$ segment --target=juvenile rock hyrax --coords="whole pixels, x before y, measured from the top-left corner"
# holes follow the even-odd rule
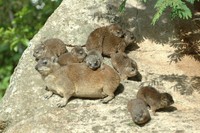
[[[48,39],[34,48],[34,52],[33,55],[36,59],[37,60],[38,60],[43,57],[49,57],[54,56],[58,57],[62,54],[68,52],[67,48],[66,47],[66,46],[63,41],[57,38],[50,38],[52,39]]]
[[[133,99],[129,101],[127,105],[128,111],[130,112],[132,119],[136,124],[141,125],[142,125],[148,122],[151,118],[145,102],[143,100],[139,99]]]
[[[149,105],[153,113],[153,115],[155,115],[155,111],[159,109],[167,107],[174,103],[174,101],[172,97],[169,93],[161,93],[154,88],[149,86],[144,86],[146,87],[141,87],[137,93],[137,97],[138,99],[142,99],[147,105]]]
[[[87,55],[85,51],[82,47],[78,46],[76,46],[70,51],[72,52],[65,53],[58,57],[58,62],[61,66],[66,65],[70,63],[79,63],[83,62],[86,56]]]
[[[100,52],[96,50],[93,50],[89,51],[85,59],[85,62],[87,66],[93,70],[95,70],[99,68],[103,69],[103,58]]]
[[[127,54],[120,52],[118,53],[111,54],[111,61],[113,68],[119,72],[121,79],[122,80],[124,80],[130,77],[133,77],[137,75],[138,74],[138,70],[137,63],[133,60],[127,56]]]
[[[108,102],[114,98],[114,93],[120,83],[120,78],[115,70],[108,66],[109,65],[104,65],[104,69],[102,70],[97,69],[96,71],[91,70],[85,63],[74,63],[63,66],[60,67],[56,60],[54,59],[48,58],[44,58],[39,60],[37,65],[35,67],[37,71],[41,74],[44,80],[47,87],[48,92],[46,95],[47,98],[50,98],[53,94],[54,93],[59,95],[64,98],[57,104],[59,106],[57,107],[62,107],[66,105],[70,97],[95,98],[104,98],[102,103],[106,103]]]
[[[105,37],[108,38],[110,38],[106,36],[111,36],[111,35],[117,38],[120,38],[124,36],[124,32],[122,28],[117,24],[112,24],[108,26],[105,26],[98,28],[91,32],[89,36],[88,37],[86,44],[86,48],[88,51],[91,50],[95,49],[96,50],[100,51],[102,54],[103,50],[102,52],[103,48],[102,50],[103,46],[103,43],[105,39]]]

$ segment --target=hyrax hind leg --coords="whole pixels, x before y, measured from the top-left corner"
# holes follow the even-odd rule
[[[107,87],[105,88],[104,88],[102,93],[104,93],[102,94],[108,96],[106,97],[102,100],[102,103],[107,103],[113,99],[115,95],[114,94],[113,89],[112,89],[108,87]]]

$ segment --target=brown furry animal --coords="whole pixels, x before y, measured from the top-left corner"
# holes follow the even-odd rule
[[[46,84],[47,88],[49,91],[46,96],[47,98],[51,97],[54,93],[59,95],[64,98],[58,103],[58,107],[62,107],[66,105],[70,97],[75,96],[73,97],[92,98],[104,98],[102,103],[106,103],[108,102],[114,98],[114,93],[120,83],[120,79],[116,71],[107,65],[103,66],[106,67],[102,70],[96,69],[98,70],[94,71],[87,67],[85,63],[73,63],[65,66],[61,66],[58,64],[56,59],[48,58],[44,58],[39,60],[37,65],[35,67],[37,71],[41,74]]]
[[[108,38],[106,37],[110,38],[107,36],[113,36],[117,38],[120,38],[124,36],[124,32],[121,27],[117,24],[112,24],[108,26],[105,26],[98,28],[91,32],[89,36],[88,37],[86,44],[86,48],[88,51],[91,50],[95,49],[96,50],[100,51],[102,54],[103,50],[103,43],[105,39],[105,37]]]
[[[67,48],[66,47],[66,46],[63,41],[57,38],[50,38],[52,39],[48,39],[39,45],[37,45],[34,49],[34,51],[33,55],[36,59],[37,60],[41,59],[39,58],[48,57],[54,56],[58,57],[62,54],[68,52]]]
[[[84,58],[85,60],[86,55],[87,55],[85,51],[82,47],[78,46],[75,46],[71,51],[70,53],[65,53],[61,55],[58,59],[58,62],[61,66],[66,65],[70,63],[79,63],[83,62]]]
[[[87,66],[93,70],[95,70],[99,68],[103,69],[103,58],[100,52],[96,50],[93,50],[89,51],[85,59],[85,62]]]
[[[148,122],[151,118],[145,102],[143,100],[139,99],[133,99],[129,101],[127,105],[128,111],[130,112],[132,119],[136,124],[141,125],[142,125]]]
[[[169,93],[161,93],[154,88],[150,86],[144,86],[146,87],[141,87],[137,93],[137,97],[138,99],[142,99],[147,105],[149,105],[153,113],[154,116],[156,111],[156,110],[167,107],[174,103],[174,101],[172,97]]]
[[[127,31],[125,34],[125,36],[120,38],[115,36],[112,34],[108,35],[110,36],[105,36],[102,44],[102,54],[105,56],[110,57],[111,54],[119,52],[124,52],[127,46],[134,42],[135,42],[135,38],[131,32]]]
[[[136,62],[130,58],[124,53],[120,53],[122,52],[118,53],[111,54],[111,61],[113,68],[119,72],[121,79],[122,80],[124,80],[130,77],[133,77],[137,75],[138,73],[138,68]]]

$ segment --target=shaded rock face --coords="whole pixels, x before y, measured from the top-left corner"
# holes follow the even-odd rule
[[[8,120],[8,125],[4,131],[6,133],[65,133],[102,132],[117,133],[146,132],[179,132],[183,133],[200,131],[200,122],[199,118],[200,98],[198,91],[200,82],[200,63],[186,56],[178,63],[170,63],[168,56],[175,51],[170,45],[170,39],[176,35],[173,23],[164,15],[154,28],[150,23],[152,17],[154,13],[153,7],[154,3],[148,3],[145,5],[134,0],[128,1],[125,14],[121,14],[116,11],[119,3],[113,0],[109,1],[95,0],[94,1],[88,0],[80,1],[82,0],[64,0],[58,8],[47,21],[43,28],[38,32],[30,42],[29,46],[24,52],[11,78],[10,85],[3,99],[0,104],[0,116],[2,120]],[[57,108],[56,103],[60,100],[59,96],[55,95],[49,100],[44,99],[43,94],[46,92],[44,83],[38,72],[34,69],[36,62],[32,56],[34,47],[44,40],[49,38],[56,37],[62,40],[67,44],[76,45],[84,45],[90,32],[96,28],[102,26],[107,25],[114,22],[120,23],[125,28],[133,31],[137,39],[139,48],[128,51],[128,56],[137,62],[141,78],[140,82],[132,80],[123,82],[117,91],[121,91],[109,104],[103,104],[98,100],[81,99],[77,98],[72,99],[66,107],[62,108]],[[140,85],[151,85],[155,87],[161,92],[168,92],[173,96],[175,103],[170,109],[157,112],[158,116],[153,116],[150,122],[143,127],[139,127],[134,124],[126,107],[129,100],[135,98]],[[110,64],[110,60],[105,58],[105,63]],[[188,96],[184,94],[193,94]]]

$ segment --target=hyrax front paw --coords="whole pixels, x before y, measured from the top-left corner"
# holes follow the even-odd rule
[[[52,98],[53,92],[49,91],[48,92],[44,94],[44,98],[47,99],[49,99],[51,96]]]
[[[68,100],[64,98],[62,98],[57,104],[58,107],[61,108],[65,106],[66,106]]]

